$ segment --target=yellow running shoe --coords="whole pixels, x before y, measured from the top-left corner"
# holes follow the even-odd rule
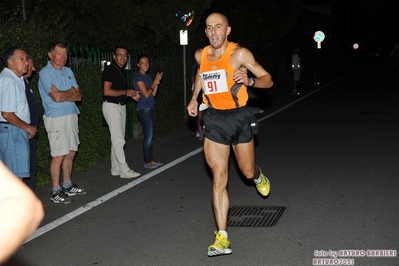
[[[267,196],[270,192],[270,183],[267,177],[261,172],[261,181],[262,182],[258,183],[255,182],[257,189],[262,196]]]
[[[232,251],[230,248],[230,242],[228,238],[224,237],[224,235],[215,231],[215,240],[214,244],[209,246],[208,251],[208,256],[226,255],[232,253]]]

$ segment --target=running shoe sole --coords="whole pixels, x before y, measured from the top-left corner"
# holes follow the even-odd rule
[[[208,255],[209,257],[221,255],[227,255],[232,254],[232,250],[229,248],[225,248],[227,249],[220,249],[208,250]]]

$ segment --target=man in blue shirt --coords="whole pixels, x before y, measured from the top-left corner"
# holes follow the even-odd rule
[[[52,159],[50,169],[52,184],[51,200],[55,203],[70,203],[72,199],[68,196],[81,195],[86,194],[86,190],[78,187],[72,183],[71,178],[73,162],[75,156],[78,149],[79,142],[78,129],[78,118],[79,110],[74,102],[81,101],[82,94],[71,69],[65,66],[67,58],[67,48],[65,44],[58,42],[52,45],[48,54],[50,60],[47,65],[39,73],[39,89],[45,113],[43,117],[45,127],[48,134]],[[61,171],[62,170],[63,183],[61,187],[60,181]]]
[[[29,167],[29,143],[28,139],[33,138],[37,132],[36,126],[30,125],[31,120],[30,117],[29,108],[25,93],[25,87],[22,75],[27,72],[28,65],[26,52],[20,48],[16,47],[12,47],[7,51],[5,56],[6,66],[0,74],[0,160],[4,162],[9,169],[18,177],[23,178],[30,176]]]

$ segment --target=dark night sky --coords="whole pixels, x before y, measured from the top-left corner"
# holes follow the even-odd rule
[[[341,16],[349,21],[349,27],[341,30],[346,31],[346,32],[351,40],[361,43],[369,49],[373,49],[376,47],[384,47],[384,49],[388,49],[392,48],[394,44],[399,42],[399,0],[381,0],[375,1],[353,0],[304,0],[300,3],[303,8],[305,6],[309,9],[317,9],[321,12],[327,12],[334,13],[334,7],[339,7],[335,12],[341,12]]]

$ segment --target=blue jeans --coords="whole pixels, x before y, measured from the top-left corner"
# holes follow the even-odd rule
[[[30,177],[30,163],[29,159],[30,155],[28,133],[24,130],[18,127],[8,124],[0,123],[0,159],[8,168],[12,172],[18,177],[21,178]]]
[[[155,110],[152,108],[146,108],[144,109],[139,109],[138,108],[137,113],[141,122],[144,137],[142,146],[143,150],[144,160],[145,164],[149,164],[153,161],[152,152],[154,134],[155,120]]]

